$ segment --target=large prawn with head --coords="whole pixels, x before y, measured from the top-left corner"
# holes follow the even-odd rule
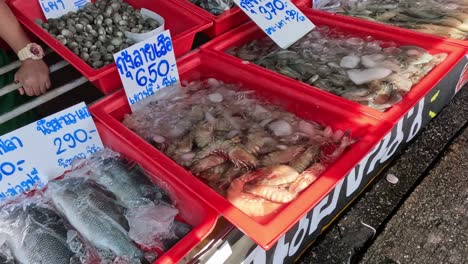
[[[295,199],[299,194],[313,183],[326,169],[328,165],[334,162],[338,159],[348,146],[354,143],[347,133],[339,132],[332,134],[323,142],[321,146],[312,145],[304,149],[301,153],[297,153],[296,148],[293,157],[287,160],[287,164],[275,165],[265,167],[252,171],[246,173],[232,181],[227,191],[227,199],[246,214],[253,217],[267,216],[278,210],[283,204],[288,203]],[[270,155],[270,159],[275,158]]]

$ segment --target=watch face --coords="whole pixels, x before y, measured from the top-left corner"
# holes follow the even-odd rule
[[[43,55],[43,52],[42,47],[38,45],[33,43],[30,48],[31,53],[35,56],[40,57],[44,56]]]

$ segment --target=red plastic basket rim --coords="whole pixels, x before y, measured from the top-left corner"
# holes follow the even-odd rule
[[[193,227],[189,233],[172,247],[166,251],[154,262],[155,264],[168,263],[173,263],[174,259],[179,259],[188,254],[198,244],[212,232],[218,220],[218,214],[213,208],[197,195],[194,195],[191,189],[173,178],[170,183],[164,180],[165,184],[172,186],[177,185],[181,189],[190,194],[197,203],[204,208],[205,218],[204,216],[203,222],[198,225]],[[148,156],[143,156],[144,163],[139,165],[152,176],[151,177],[159,178],[162,177],[153,171],[155,167],[148,169],[149,164],[153,165],[151,160]],[[123,147],[133,149],[134,152],[138,153],[138,150],[129,142],[119,137],[117,139],[119,144],[123,144]],[[94,117],[98,132],[102,133],[103,128],[104,129],[109,131],[107,133],[111,132],[108,127],[99,120]],[[157,172],[162,170],[158,167],[156,167]],[[125,157],[127,158],[132,159],[132,157]],[[165,171],[162,173],[168,174]]]
[[[176,0],[174,1],[179,1],[182,5],[186,5],[188,9],[194,12],[200,13],[203,16],[210,19],[215,21],[216,22],[220,20],[222,20],[239,12],[242,12],[239,7],[237,7],[234,3],[234,6],[230,9],[218,15],[215,15],[204,9],[191,2],[188,0]]]
[[[231,204],[223,197],[218,194],[207,185],[184,169],[185,173],[179,172],[168,172],[172,174],[177,173],[178,177],[181,181],[188,176],[192,178],[198,183],[190,185],[199,193],[203,193],[206,196],[201,196],[207,203],[212,204],[210,199],[224,200],[221,205],[211,205],[227,219],[234,223],[240,230],[247,234],[261,246],[265,249],[269,248],[289,229],[312,208],[343,178],[347,175],[360,160],[355,154],[351,154],[351,149],[341,157],[339,161],[328,169],[326,173],[320,177],[315,186],[320,186],[320,192],[316,191],[318,187],[306,189],[296,200],[292,202],[280,213],[273,219],[267,223],[261,224],[253,220]],[[105,100],[93,105],[90,109],[94,117],[115,130],[118,129],[117,135],[137,145],[141,151],[142,155],[147,155],[159,160],[154,163],[165,162],[176,163],[126,127],[119,121],[106,112],[106,107],[110,102],[118,100],[120,105],[114,109],[119,109],[127,103],[124,91],[121,90],[109,96]],[[377,143],[391,128],[390,123],[380,121],[364,114],[363,118],[369,122],[375,122],[372,124],[379,124],[374,129],[375,135],[367,134],[357,143],[352,148],[360,151],[361,158],[373,148]],[[202,53],[205,56],[211,56],[207,53],[201,52],[197,52],[185,56],[179,60],[179,65],[192,59],[197,59]],[[351,160],[352,166],[340,166]],[[264,234],[257,234],[259,230],[263,230]],[[309,201],[308,203],[300,203],[305,200]],[[315,201],[312,206],[311,201]],[[294,203],[294,208],[290,205]]]
[[[15,7],[13,3],[22,0],[7,0],[7,3],[17,18],[28,30],[32,32],[45,43],[54,43],[58,47],[52,46],[50,47],[58,53],[64,53],[63,57],[66,60],[77,69],[85,75],[89,81],[96,81],[112,72],[117,70],[115,62],[106,65],[98,69],[94,69],[82,60],[81,58],[66,47],[61,44],[54,38],[37,25],[35,24],[33,20],[27,17]],[[189,12],[196,17],[196,19],[200,20],[200,23],[177,34],[171,36],[173,41],[174,42],[191,34],[195,31],[200,32],[212,26],[213,22],[191,10],[187,10],[183,5],[178,2],[173,3],[177,5],[182,9]],[[58,48],[61,51],[57,51]]]
[[[403,101],[382,112],[322,90],[311,85],[306,84],[260,66],[250,63],[243,66],[262,70],[263,75],[268,75],[269,77],[292,81],[295,87],[299,89],[306,94],[310,94],[311,89],[330,96],[335,100],[354,108],[356,108],[380,119],[395,122],[415,104],[417,100],[421,98],[431,90],[427,87],[434,87],[448,72],[455,67],[457,62],[462,59],[466,51],[461,47],[450,42],[440,40],[430,36],[424,36],[426,41],[433,43],[439,41],[438,48],[448,53],[448,57],[428,74],[419,82],[412,87],[411,91],[404,96]],[[403,37],[399,36],[392,32],[380,29],[380,24],[373,23],[372,27],[360,24],[360,20],[355,20],[342,22],[334,19],[335,14],[309,9],[311,10],[303,10],[305,15],[310,18],[312,22],[319,21],[315,23],[337,26],[338,28],[351,26],[358,29],[362,32],[366,32],[373,36],[384,36],[387,38],[399,39],[400,44]],[[201,46],[202,50],[216,54],[216,56],[221,56],[236,64],[242,63],[242,59],[233,56],[226,53],[219,47],[223,45],[223,42],[227,42],[242,35],[249,35],[255,32],[261,35],[261,31],[253,22],[249,22]],[[416,43],[420,42],[418,34],[414,34],[410,29],[405,32],[405,42],[411,42]],[[429,45],[421,45],[426,47]]]
[[[312,8],[312,2],[307,0],[299,1],[298,6],[303,11],[307,12],[310,10],[319,14],[323,14],[332,15],[336,16],[338,20],[346,20],[350,21],[354,23],[360,23],[370,25],[368,26],[373,27],[376,25],[382,26],[382,28],[386,28],[389,30],[399,30],[404,31],[409,34],[413,34],[420,35],[424,37],[438,38],[439,39],[451,42],[451,43],[463,46],[463,47],[468,48],[468,40],[459,40],[448,37],[433,34],[425,33],[414,30],[396,26],[391,24],[380,22],[368,20],[343,14],[338,14]]]

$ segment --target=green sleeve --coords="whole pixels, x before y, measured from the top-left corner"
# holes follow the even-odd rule
[[[0,135],[2,135],[21,127],[31,123],[39,119],[39,118],[34,109],[23,114],[0,125]],[[25,96],[20,95],[16,90],[12,92],[0,97],[0,115],[8,112],[34,98],[24,95]],[[14,78],[15,70],[0,76],[0,88],[12,83]],[[10,63],[10,60],[7,53],[4,50],[0,49],[0,67],[4,66]]]

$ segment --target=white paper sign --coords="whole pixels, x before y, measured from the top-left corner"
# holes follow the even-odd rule
[[[234,0],[235,3],[281,48],[286,49],[313,29],[315,28],[315,25],[306,17],[303,14],[290,0]]]
[[[41,7],[46,18],[46,19],[55,18],[61,17],[61,16],[66,14],[71,11],[74,12],[83,7],[88,3],[92,1],[89,0],[38,0]]]
[[[127,96],[128,101],[133,112],[143,106],[146,102],[150,101],[151,97],[159,90],[165,87],[175,85],[179,80],[179,76],[175,57],[169,30],[167,30],[155,36],[151,37],[126,49],[114,54],[114,59]]]
[[[103,149],[103,145],[90,113],[84,103],[81,103],[11,132],[0,137],[0,201],[10,198],[31,190],[36,187],[41,188],[49,180],[57,177],[70,168],[73,161],[82,158],[87,158],[92,154]]]

